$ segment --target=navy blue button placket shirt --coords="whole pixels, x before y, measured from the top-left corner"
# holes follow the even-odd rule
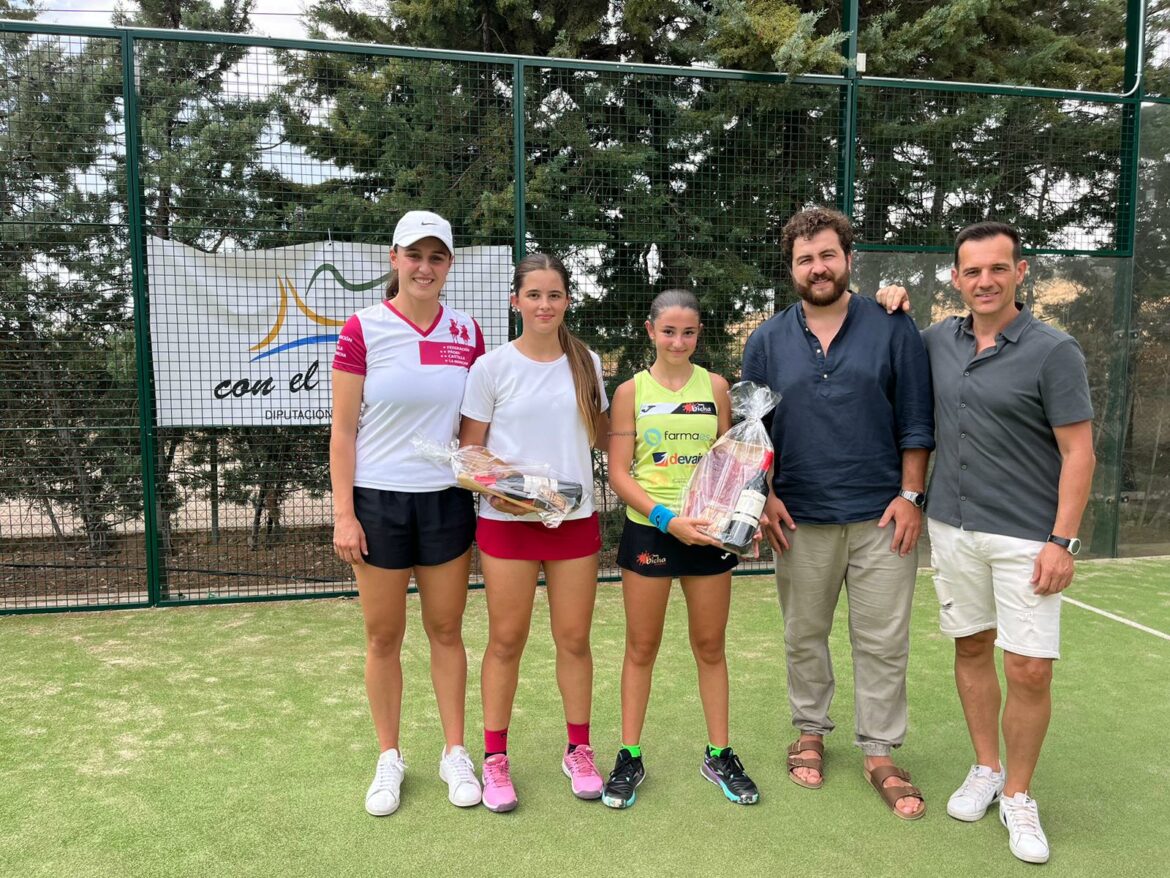
[[[822,524],[844,524],[880,518],[901,487],[901,454],[904,449],[934,448],[933,400],[928,356],[913,319],[902,313],[890,315],[873,300],[852,294],[844,322],[826,353],[806,323],[801,302],[791,305],[762,324],[749,339],[744,352],[743,379],[765,384],[783,395],[772,415],[770,431],[776,454],[773,489],[795,521]]]

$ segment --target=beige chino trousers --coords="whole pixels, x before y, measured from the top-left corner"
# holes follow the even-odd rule
[[[917,565],[917,548],[903,558],[890,549],[894,524],[879,528],[876,520],[843,525],[799,524],[796,531],[785,531],[791,547],[776,562],[776,581],[784,621],[788,690],[793,725],[803,733],[825,735],[835,728],[828,711],[836,688],[828,641],[842,585],[846,586],[855,688],[855,743],[868,756],[887,755],[904,741],[907,725],[906,673],[909,654],[909,628]]]

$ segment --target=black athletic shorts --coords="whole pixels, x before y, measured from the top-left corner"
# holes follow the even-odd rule
[[[456,559],[468,550],[474,539],[476,520],[472,495],[465,489],[454,487],[439,491],[418,493],[382,490],[354,486],[354,509],[356,517],[365,532],[369,554],[362,557],[372,566],[388,569],[403,569],[418,566],[435,566]]]
[[[723,573],[735,567],[739,560],[736,554],[711,545],[688,546],[669,534],[664,534],[654,527],[633,522],[627,518],[624,524],[617,557],[619,567],[646,577],[660,577],[705,576]]]

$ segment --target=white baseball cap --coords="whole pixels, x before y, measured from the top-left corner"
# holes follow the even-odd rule
[[[449,252],[454,253],[452,228],[449,222],[438,214],[428,211],[409,211],[398,221],[393,235],[392,246],[408,246],[426,237],[434,237],[440,240],[447,248]]]

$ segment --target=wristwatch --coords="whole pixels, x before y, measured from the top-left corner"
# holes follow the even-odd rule
[[[923,508],[926,501],[926,497],[925,493],[902,489],[898,496],[909,501],[918,508]]]
[[[1072,555],[1077,555],[1081,549],[1081,542],[1077,537],[1069,538],[1065,538],[1050,534],[1047,539],[1047,542],[1053,543],[1065,549]]]

